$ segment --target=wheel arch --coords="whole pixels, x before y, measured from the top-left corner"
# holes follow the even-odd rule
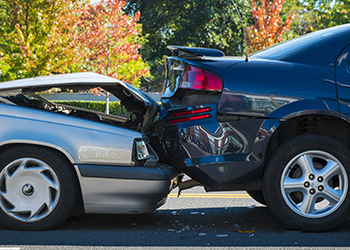
[[[292,138],[299,135],[306,134],[318,134],[326,136],[334,139],[342,143],[345,147],[350,148],[350,124],[344,120],[340,118],[331,115],[317,114],[310,114],[308,115],[303,115],[292,118],[282,122],[280,122],[279,126],[274,130],[267,144],[266,149],[265,162],[263,172],[265,169],[266,164],[277,149],[281,145]]]
[[[75,161],[71,154],[66,150],[56,145],[50,143],[38,141],[26,140],[12,140],[8,141],[4,141],[0,143],[0,153],[8,148],[15,146],[22,145],[24,145],[31,146],[29,145],[43,147],[55,150],[57,152],[58,152],[68,160],[72,165],[75,164]]]

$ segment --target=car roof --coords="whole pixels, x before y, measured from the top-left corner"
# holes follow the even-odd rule
[[[268,48],[257,52],[251,55],[254,58],[289,61],[296,62],[304,62],[308,61],[310,64],[324,60],[327,60],[321,64],[327,63],[331,60],[334,62],[337,56],[343,48],[349,44],[350,32],[350,24],[345,24],[313,32],[307,34],[287,41]]]

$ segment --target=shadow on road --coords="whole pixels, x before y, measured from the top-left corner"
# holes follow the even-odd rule
[[[0,230],[0,245],[54,245],[77,246],[206,246],[278,246],[282,247],[293,246],[349,246],[349,238],[350,226],[343,227],[326,233],[305,233],[298,231],[289,231],[275,218],[266,207],[247,207],[209,208],[172,210],[159,210],[148,214],[136,215],[83,215],[69,218],[62,226],[55,230],[31,232]]]

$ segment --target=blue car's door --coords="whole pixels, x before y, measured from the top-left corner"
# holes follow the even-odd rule
[[[336,74],[336,80],[338,93],[338,97],[340,109],[340,112],[343,118],[344,118],[350,122],[350,43],[340,54],[337,59],[335,67]]]

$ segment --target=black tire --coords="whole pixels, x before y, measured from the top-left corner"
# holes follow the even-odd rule
[[[290,140],[281,146],[273,156],[267,165],[263,181],[263,190],[267,205],[271,211],[291,229],[299,229],[305,231],[325,231],[336,227],[348,221],[350,213],[350,195],[349,184],[350,168],[350,150],[334,139],[320,135],[301,135]]]
[[[69,216],[75,204],[77,185],[73,170],[68,161],[53,150],[47,148],[36,146],[15,146],[1,153],[0,158],[0,224],[5,227],[17,230],[40,230],[53,229],[63,223]]]
[[[266,201],[264,195],[263,196],[263,191],[246,191],[253,199],[263,205],[266,205]]]

